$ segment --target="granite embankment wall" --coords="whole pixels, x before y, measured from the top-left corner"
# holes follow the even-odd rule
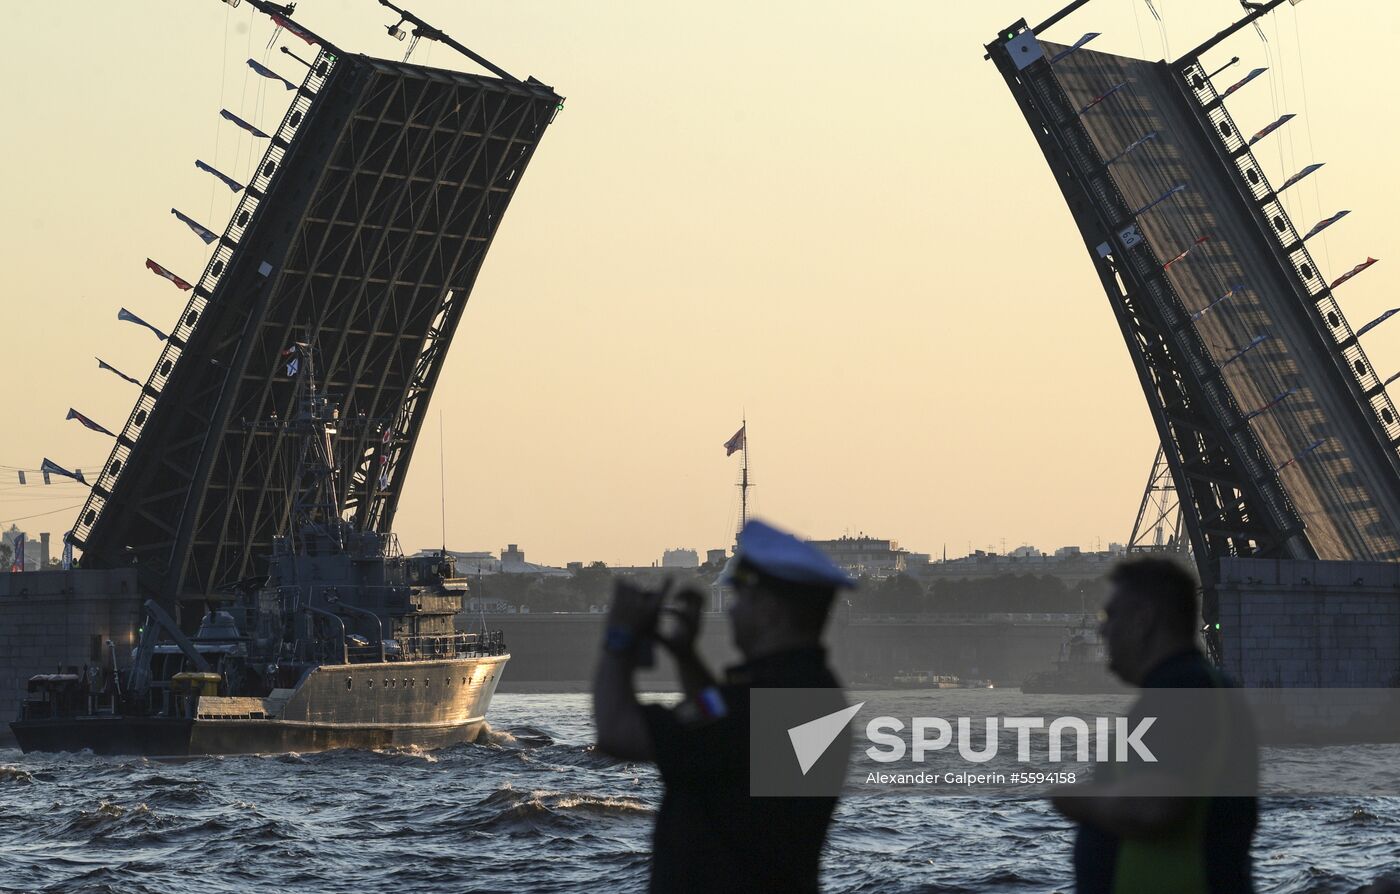
[[[1218,586],[1223,657],[1226,670],[1246,687],[1323,688],[1391,687],[1400,683],[1400,564],[1376,562],[1334,562],[1250,559],[1221,560]]]
[[[889,677],[901,671],[924,671],[990,679],[1002,685],[1015,685],[1031,673],[1049,668],[1058,656],[1069,625],[1076,619],[1065,615],[929,616],[870,618],[836,617],[828,630],[827,640],[838,675],[851,682],[868,677]],[[543,689],[547,681],[581,688],[592,676],[607,617],[601,614],[490,614],[483,617],[487,628],[503,630],[512,658],[502,679],[501,690]],[[709,665],[716,668],[739,661],[724,614],[708,613],[704,618],[699,649]],[[655,666],[641,674],[642,686],[671,687],[674,683],[670,660],[658,651]],[[480,616],[462,617],[461,627],[474,630],[484,621]]]

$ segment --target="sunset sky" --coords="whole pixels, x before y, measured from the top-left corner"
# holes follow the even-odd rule
[[[1021,15],[1035,23],[1058,8],[1044,0],[646,3],[609,0],[412,0],[410,8],[518,76],[533,74],[567,97],[507,214],[454,341],[395,526],[408,550],[441,543],[438,411],[445,422],[448,546],[492,550],[518,542],[532,561],[650,564],[667,548],[728,546],[738,511],[737,460],[721,447],[748,414],[756,513],[816,538],[864,531],[928,553],[1121,541],[1128,537],[1156,440],[1125,346],[1064,203],[1019,111],[981,47]],[[211,0],[43,3],[3,38],[4,210],[0,223],[0,371],[8,403],[0,443],[0,524],[62,534],[84,495],[77,485],[17,486],[15,469],[36,469],[42,457],[95,471],[111,441],[63,419],[70,405],[115,430],[126,420],[137,389],[96,367],[95,355],[144,380],[160,346],[149,333],[114,319],[121,305],[167,329],[183,307],[183,295],[142,267],[147,255],[189,280],[199,276],[209,250],[168,212],[173,205],[219,232],[234,206],[230,192],[192,166],[196,157],[243,179],[265,146],[217,117],[221,105],[270,131],[291,95],[247,70],[250,55],[298,81],[300,66],[266,46],[274,28],[264,15]],[[1286,111],[1300,115],[1258,148],[1275,185],[1312,160],[1328,166],[1285,196],[1300,230],[1343,208],[1353,215],[1309,244],[1330,280],[1370,255],[1384,261],[1338,294],[1356,328],[1395,303],[1397,84],[1390,67],[1400,4],[1311,1],[1266,19],[1267,44],[1249,29],[1206,58],[1213,69],[1239,54],[1241,62],[1216,79],[1223,87],[1257,66],[1272,69],[1229,101],[1239,125],[1250,134]],[[1233,0],[1156,0],[1161,28],[1141,0],[1097,0],[1044,35],[1067,44],[1092,29],[1097,50],[1175,59],[1240,14]],[[393,17],[371,0],[302,0],[295,17],[347,50],[400,59],[406,47],[383,33]],[[1400,320],[1362,342],[1383,377],[1400,368]],[[412,62],[475,70],[444,47],[423,42]]]

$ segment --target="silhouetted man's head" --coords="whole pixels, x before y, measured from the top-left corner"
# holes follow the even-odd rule
[[[1173,559],[1145,557],[1121,562],[1108,576],[1110,592],[1100,630],[1107,647],[1110,670],[1125,681],[1137,685],[1156,664],[1173,654],[1195,646],[1199,612],[1196,581],[1186,569]]]
[[[850,576],[815,546],[759,520],[749,520],[739,534],[739,548],[725,577],[735,594],[729,608],[736,647],[748,660],[784,650],[820,645],[822,631],[837,589],[855,585]]]
[[[782,648],[818,645],[835,596],[835,588],[788,582],[763,573],[741,559],[729,579],[735,593],[728,608],[736,647],[748,659]]]

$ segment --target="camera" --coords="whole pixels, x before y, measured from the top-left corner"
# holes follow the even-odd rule
[[[691,588],[677,586],[673,579],[667,578],[657,587],[643,587],[629,581],[619,580],[616,585],[619,591],[629,590],[640,595],[645,603],[656,608],[651,614],[652,623],[649,628],[639,632],[637,646],[637,664],[641,667],[653,667],[655,662],[655,646],[658,639],[672,641],[685,638],[693,624],[698,634],[698,594]]]

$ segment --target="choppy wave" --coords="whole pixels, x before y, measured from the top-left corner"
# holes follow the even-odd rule
[[[437,763],[439,758],[433,751],[424,749],[416,745],[396,746],[374,749],[374,753],[391,758],[403,758],[431,763]]]
[[[274,891],[338,894],[346,890],[568,892],[605,887],[613,894],[645,891],[651,830],[662,791],[652,768],[609,758],[592,748],[587,695],[500,695],[492,706],[492,724],[476,742],[435,751],[408,748],[254,757],[203,758],[174,763],[81,755],[26,755],[0,750],[0,894],[160,894],[189,890],[221,894]],[[1071,829],[1041,801],[909,796],[852,796],[841,802],[824,863],[824,890],[831,892],[1050,892],[1070,890]],[[1256,854],[1260,894],[1341,894],[1358,888],[1392,866],[1400,801],[1382,798],[1292,799],[1265,802]]]
[[[599,818],[620,817],[651,814],[654,809],[635,798],[596,795],[587,793],[544,790],[518,791],[508,786],[492,793],[477,804],[475,812],[485,811],[473,826],[484,829],[518,826],[534,828],[550,825],[569,827],[591,824]]]
[[[5,766],[0,766],[0,784],[8,783],[19,784],[29,784],[34,781],[34,777],[32,773],[19,767]]]

